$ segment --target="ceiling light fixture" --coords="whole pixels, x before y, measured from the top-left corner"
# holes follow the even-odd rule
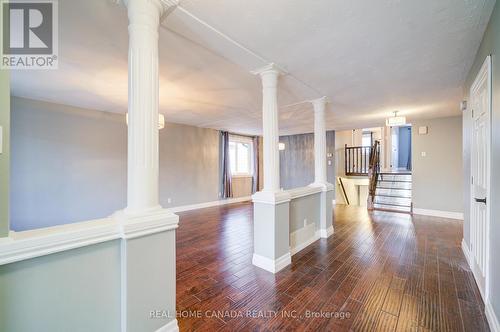
[[[397,116],[398,111],[394,111],[394,116],[386,119],[386,126],[393,127],[402,126],[406,125],[406,117],[402,116]]]
[[[164,128],[165,126],[165,118],[163,114],[159,113],[158,116],[158,129],[160,130]],[[126,123],[128,126],[128,113],[126,113]]]

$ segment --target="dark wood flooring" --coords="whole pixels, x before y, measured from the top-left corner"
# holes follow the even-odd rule
[[[177,232],[177,313],[181,331],[268,331],[273,330],[308,331],[489,331],[484,314],[484,307],[472,275],[461,250],[462,222],[445,219],[383,212],[368,213],[365,208],[342,206],[335,207],[335,234],[328,239],[321,239],[292,257],[292,265],[274,275],[251,265],[253,249],[252,230],[252,206],[249,202],[193,211],[180,214],[180,226]]]

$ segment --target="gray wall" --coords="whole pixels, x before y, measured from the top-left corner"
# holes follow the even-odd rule
[[[219,200],[219,132],[216,130],[176,124],[167,123],[164,129],[160,130],[160,202],[163,207],[172,207],[207,202]],[[169,205],[168,198],[173,199]]]
[[[7,70],[0,70],[0,125],[3,129],[2,139],[3,141],[2,152],[0,155],[0,237],[7,235],[9,230],[9,173],[10,159],[9,146],[10,136],[9,132],[10,126],[10,104],[9,75]]]
[[[289,217],[290,227],[289,231],[292,233],[304,227],[304,220],[307,220],[307,225],[315,223],[315,229],[319,231],[320,226],[321,193],[316,193],[311,195],[295,198],[290,201],[290,208]]]
[[[468,75],[465,87],[465,99],[468,99],[469,90],[487,55],[491,54],[493,66],[492,71],[492,88],[493,92],[491,128],[492,132],[491,159],[491,197],[489,198],[492,203],[490,207],[491,211],[490,246],[490,300],[496,317],[500,317],[500,255],[496,254],[500,251],[500,241],[496,240],[500,237],[500,204],[497,203],[500,196],[500,3],[497,2],[473,65]],[[464,182],[470,184],[470,120],[464,123],[464,155]],[[469,238],[470,216],[469,206],[470,198],[470,186],[467,184],[464,196],[464,204],[466,208],[465,214],[464,231],[464,238],[470,246]],[[468,110],[463,117],[471,117]]]
[[[413,188],[412,192],[414,208],[446,211],[451,212],[463,212],[463,186],[462,143],[462,116],[416,121],[412,123],[413,127],[412,136],[413,141],[412,152],[413,171],[412,172]],[[428,126],[428,135],[418,135],[418,126]],[[426,157],[421,156],[421,152],[426,152]]]
[[[408,159],[411,153],[411,131],[412,131],[411,127],[399,127],[398,146],[398,167],[403,168],[407,168],[408,164]],[[411,170],[411,163],[410,168]]]
[[[305,186],[314,182],[314,134],[304,134],[284,136],[280,136],[280,142],[285,143],[285,150],[280,152],[280,184],[285,190]],[[335,155],[335,131],[327,131],[327,153],[331,153]],[[326,158],[332,160],[331,166],[327,165],[327,179],[331,184],[335,183],[335,161],[331,158]]]
[[[45,332],[58,331],[120,331],[120,245],[117,240],[85,247],[0,266],[0,331],[30,332],[35,331]]]
[[[20,231],[105,217],[126,206],[126,186],[127,130],[123,115],[114,114],[12,97],[12,125],[11,140],[12,145],[11,168],[11,229]],[[168,123],[160,133],[160,203],[165,207],[170,207],[218,200],[218,131]]]

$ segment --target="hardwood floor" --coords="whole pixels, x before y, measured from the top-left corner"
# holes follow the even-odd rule
[[[292,265],[275,275],[255,267],[251,263],[253,250],[252,229],[252,207],[250,203],[242,203],[181,213],[177,239],[177,315],[181,331],[266,331],[270,330],[321,331],[489,331],[480,295],[461,250],[462,222],[436,218],[375,211],[371,215],[363,207],[335,206],[335,234],[328,239],[321,239],[292,257]]]

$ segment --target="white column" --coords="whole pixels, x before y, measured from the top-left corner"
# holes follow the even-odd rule
[[[177,322],[174,315],[171,319],[161,320],[150,319],[147,310],[157,309],[175,313],[175,290],[176,286],[175,271],[175,230],[178,225],[178,217],[169,210],[162,209],[159,203],[159,137],[158,118],[159,96],[158,49],[160,21],[177,5],[178,1],[166,0],[122,0],[128,10],[129,26],[129,62],[128,157],[128,173],[127,206],[124,210],[116,212],[114,216],[121,234],[120,249],[120,304],[121,332],[142,330],[155,331],[160,329],[165,331],[178,330]]]
[[[279,75],[280,73],[274,64],[271,64],[253,72],[260,75],[262,82],[263,104],[263,161],[264,183],[263,191],[270,192],[275,192],[280,190],[280,177],[279,154],[279,132],[278,115],[277,92]]]
[[[126,213],[136,213],[160,208],[159,201],[159,143],[158,120],[159,90],[158,57],[158,47],[159,27],[161,19],[177,5],[177,1],[155,0],[123,0],[128,9],[129,53],[128,57],[129,71],[128,83],[129,87],[128,120],[128,177],[127,204]]]
[[[274,64],[270,64],[252,73],[261,76],[263,93],[263,155],[264,187],[262,191],[255,193],[252,197],[254,205],[254,252],[252,260],[253,264],[272,273],[276,273],[291,263],[290,245],[289,240],[290,236],[289,219],[289,203],[291,198],[289,193],[280,189],[279,140],[278,111],[277,99],[278,81],[280,73]]]
[[[333,226],[333,207],[332,203],[334,186],[327,182],[327,173],[326,164],[327,160],[326,155],[326,134],[325,111],[327,101],[326,96],[312,101],[314,109],[314,141],[315,163],[315,179],[312,186],[317,186],[323,188],[320,197],[320,227],[319,229],[320,237],[327,238],[332,235],[334,231]]]
[[[326,156],[326,130],[325,117],[326,97],[322,97],[313,101],[312,102],[314,109],[314,145],[315,167],[315,184],[323,184],[327,183]]]

